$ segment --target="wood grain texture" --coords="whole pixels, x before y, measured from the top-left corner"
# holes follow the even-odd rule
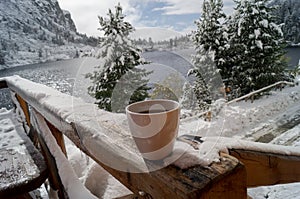
[[[246,175],[244,167],[236,158],[224,155],[219,163],[214,163],[209,167],[198,165],[188,169],[183,170],[172,165],[164,167],[157,162],[145,161],[136,152],[137,149],[129,131],[125,115],[110,113],[99,110],[95,105],[81,103],[77,103],[76,99],[49,88],[45,87],[38,89],[35,87],[42,87],[42,86],[24,79],[15,77],[8,84],[9,88],[19,94],[22,98],[42,115],[56,129],[65,135],[79,148],[94,160],[138,196],[142,191],[147,197],[158,198],[214,198],[224,194],[229,198],[246,198]],[[144,166],[151,168],[151,172],[147,172],[140,168]],[[37,93],[26,91],[31,88],[35,88]],[[115,169],[118,165],[124,170]],[[39,100],[35,100],[35,96],[40,96]],[[56,97],[51,99],[50,93]],[[152,168],[161,167],[157,170]],[[58,108],[57,101],[60,101]],[[145,171],[139,173],[136,171]],[[112,166],[111,162],[115,164]]]
[[[298,182],[300,181],[300,156],[292,156],[277,154],[268,153],[255,151],[231,149],[229,154],[240,160],[245,165],[247,173],[247,186],[252,187],[278,184]]]
[[[246,181],[246,171],[243,165],[236,158],[223,154],[221,162],[217,163],[213,163],[210,167],[204,167],[200,165],[197,165],[191,168],[183,170],[172,165],[168,166],[156,171],[147,173],[130,173],[119,171],[107,166],[86,151],[84,151],[100,165],[134,193],[135,194],[127,197],[150,198],[180,198],[184,199],[197,198],[215,198],[219,197],[224,198],[238,199],[247,198]],[[153,163],[148,160],[148,165],[151,167]],[[145,195],[143,197],[138,194],[142,191]]]
[[[17,94],[16,93],[16,97],[20,105],[25,116],[26,121],[28,126],[30,126],[31,125],[30,120],[30,115],[29,108],[27,103],[22,97]]]
[[[67,158],[67,153],[65,145],[65,143],[63,135],[56,127],[46,120],[46,122],[49,128],[52,133],[52,134],[56,140],[57,143],[60,147],[62,151],[65,155]]]
[[[0,162],[1,166],[0,173],[0,198],[5,198],[9,196],[17,195],[26,193],[37,188],[45,181],[48,176],[48,170],[45,162],[42,156],[38,150],[34,147],[30,140],[24,132],[20,132],[14,136],[20,137],[20,141],[23,145],[9,145],[5,147],[0,149]],[[0,136],[4,136],[1,133]]]

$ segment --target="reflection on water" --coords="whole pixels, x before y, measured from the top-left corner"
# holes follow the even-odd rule
[[[60,91],[74,96],[79,97],[88,102],[94,102],[93,98],[87,94],[87,87],[91,84],[89,79],[84,78],[85,74],[93,71],[96,66],[101,65],[101,60],[93,58],[81,58],[77,59],[67,60],[21,66],[4,70],[0,70],[0,77],[18,75],[29,80],[46,85]],[[156,82],[162,82],[172,74],[177,73],[184,79],[188,77],[186,77],[187,72],[192,66],[189,61],[174,53],[165,51],[157,51],[153,52],[147,52],[143,54],[144,58],[152,64],[143,66],[150,71],[154,71],[149,77],[151,83]],[[0,106],[11,107],[9,94],[6,90],[0,92]]]
[[[300,58],[300,47],[287,47],[286,50],[286,56],[288,59],[288,64],[289,68],[293,68],[299,64]]]
[[[65,93],[72,95],[79,96],[79,92],[74,90],[75,88],[83,92],[80,97],[87,101],[91,102],[92,101],[91,97],[87,93],[87,86],[91,83],[86,79],[84,78],[84,74],[92,71],[99,61],[93,58],[79,58],[81,59],[76,59],[44,63],[28,65],[2,70],[0,72],[0,77],[10,76],[14,75],[18,75],[31,81],[43,84]],[[12,106],[10,101],[9,92],[6,90],[0,92],[0,100],[1,104],[0,106],[10,108]],[[85,90],[85,92],[82,91]]]
[[[87,87],[91,84],[89,79],[84,78],[85,74],[93,71],[95,66],[101,65],[101,60],[93,58],[79,58],[77,59],[67,60],[21,66],[4,70],[0,70],[0,77],[17,75],[35,82],[43,84],[56,89],[64,93],[79,97],[88,102],[94,102],[93,98],[87,94]],[[194,80],[187,77],[187,72],[193,66],[190,62],[190,55],[194,53],[193,49],[184,49],[176,53],[167,51],[162,51],[146,52],[142,54],[144,58],[152,64],[143,67],[154,72],[149,76],[150,80],[150,84],[159,83],[164,83],[166,79],[172,76],[180,76],[181,80],[192,82]],[[287,56],[291,57],[290,64],[298,62],[300,55],[300,48],[287,48]],[[6,90],[0,92],[0,107],[3,106],[10,107],[9,94]]]

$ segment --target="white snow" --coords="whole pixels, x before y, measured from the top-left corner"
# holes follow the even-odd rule
[[[264,19],[263,20],[259,22],[263,27],[268,28],[269,24],[268,20]]]
[[[261,40],[255,40],[255,44],[256,44],[258,48],[263,49],[263,44]]]
[[[246,140],[254,140],[256,132],[266,126],[277,122],[277,118],[289,119],[286,116],[296,117],[299,109],[300,93],[300,85],[293,87],[288,86],[281,91],[272,91],[269,96],[265,96],[253,103],[243,101],[224,106],[220,113],[209,122],[197,117],[192,117],[181,121],[180,134],[191,134],[198,135],[203,137],[204,143],[200,145],[200,152],[195,150],[187,144],[178,142],[175,148],[173,159],[169,159],[165,160],[166,164],[173,162],[180,156],[183,156],[180,161],[174,163],[181,167],[188,167],[192,165],[196,162],[207,165],[212,161],[218,161],[219,157],[219,151],[226,152],[228,148],[243,148],[267,151],[271,153],[278,153],[299,155],[300,151],[299,125],[284,133],[274,138],[270,143],[284,145],[287,147],[257,143],[254,144]],[[67,141],[67,146],[69,157],[69,162],[73,166],[74,171],[68,169],[63,170],[67,174],[65,183],[68,184],[74,176],[75,171],[80,181],[74,179],[75,187],[82,186],[77,183],[82,183],[94,194],[98,197],[108,198],[120,196],[131,192],[125,188],[99,166],[84,155]],[[94,123],[86,120],[89,116],[94,114],[94,105],[88,106],[76,98],[63,94],[59,94],[55,91],[44,86],[37,84],[33,87],[29,82],[18,77],[6,78],[10,87],[24,86],[28,95],[39,100],[46,107],[51,106],[52,110],[63,118],[68,121],[74,121],[74,116],[80,116],[81,122],[90,126],[86,131],[98,131],[99,127],[93,128]],[[299,193],[300,184],[293,184],[263,187],[249,190],[250,195],[254,198],[263,198],[266,194],[270,198],[297,197]],[[97,134],[93,133],[91,137],[82,134],[84,144],[94,150],[90,152],[97,157],[97,152],[98,148],[92,146],[97,144],[98,137],[103,135],[102,139],[110,139],[104,134]],[[124,120],[124,116],[120,115],[115,115],[111,117],[96,115],[103,121],[105,120],[112,121],[111,126],[115,122],[119,122]],[[76,105],[76,109],[70,109],[70,101],[73,101],[73,105]],[[77,111],[77,115],[72,115],[71,111]],[[188,149],[189,153],[183,154],[182,150],[186,151]],[[109,141],[118,144],[118,140],[113,141]]]
[[[206,166],[210,165],[213,162],[220,162],[220,157],[219,153],[221,152],[229,154],[229,149],[242,149],[251,151],[264,152],[272,154],[288,155],[295,156],[300,156],[300,147],[284,146],[277,145],[273,144],[269,144],[247,141],[235,138],[217,137],[202,137],[203,143],[201,143],[198,150],[186,150],[184,156],[195,157],[192,159],[185,158],[177,160],[173,163],[183,169],[199,164]],[[181,143],[178,148],[175,148],[175,150],[184,150],[189,146],[183,146]],[[164,161],[168,162],[174,157],[170,157],[171,158]]]
[[[35,111],[32,111],[33,115],[31,118],[33,122],[33,124],[37,129],[39,133],[42,136],[46,143],[57,164],[57,167],[59,175],[66,191],[69,197],[73,199],[83,199],[81,198],[90,199],[94,199],[98,198],[91,194],[89,190],[85,188],[85,187],[80,181],[76,175],[73,169],[65,156],[58,145],[55,139],[47,125],[45,120],[44,119],[40,114]]]
[[[272,141],[271,143],[279,145],[291,145],[296,147],[300,147],[300,139],[299,135],[300,129],[300,125],[299,125],[287,131],[283,134],[280,135],[273,140]]]
[[[261,34],[261,33],[260,29],[255,29],[254,32],[256,40]]]

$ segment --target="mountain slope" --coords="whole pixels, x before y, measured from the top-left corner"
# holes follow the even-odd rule
[[[42,61],[68,58],[75,57],[78,53],[79,50],[88,39],[85,35],[82,35],[77,32],[75,25],[68,11],[63,11],[56,0],[0,0],[0,64],[4,65],[8,67],[30,63],[34,63]],[[1,64],[1,57],[4,58]]]

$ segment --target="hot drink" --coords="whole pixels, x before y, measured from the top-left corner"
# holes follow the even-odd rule
[[[148,110],[144,111],[141,111],[137,113],[144,114],[148,114],[151,113],[149,114],[154,113],[160,113],[170,111],[168,110]]]
[[[131,104],[126,107],[126,112],[129,126],[130,130],[138,149],[143,157],[150,160],[159,160],[164,158],[172,152],[176,138],[178,133],[179,123],[179,105],[177,102],[169,100],[149,100]]]

